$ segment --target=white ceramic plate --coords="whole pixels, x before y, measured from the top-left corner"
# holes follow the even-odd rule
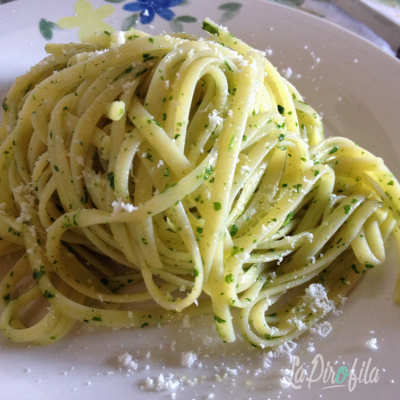
[[[392,303],[391,299],[398,267],[396,246],[392,245],[385,266],[369,271],[350,297],[340,317],[329,317],[334,329],[326,339],[309,333],[301,339],[295,352],[311,375],[314,356],[320,353],[326,368],[328,361],[336,373],[343,364],[350,370],[357,358],[355,369],[358,376],[363,361],[367,362],[371,357],[369,371],[379,369],[379,381],[375,383],[359,383],[351,393],[347,386],[323,389],[331,384],[319,380],[310,384],[304,381],[301,389],[281,388],[282,369],[292,368],[288,357],[274,360],[270,368],[264,368],[264,354],[250,347],[240,339],[226,346],[216,337],[210,316],[191,320],[192,328],[184,328],[179,324],[141,330],[92,330],[79,326],[63,341],[47,347],[32,347],[25,344],[13,344],[0,335],[0,398],[6,400],[87,399],[208,399],[325,399],[396,399],[399,392],[398,356],[400,345],[400,308]],[[188,4],[171,8],[177,16],[191,16],[199,21],[208,16],[228,26],[234,34],[261,50],[272,49],[270,58],[279,70],[293,70],[290,79],[324,117],[326,134],[347,136],[383,158],[396,175],[400,178],[399,147],[400,62],[352,34],[312,16],[262,0],[242,1],[241,6],[226,6],[227,0],[191,0]],[[20,0],[0,6],[0,92],[4,97],[13,80],[45,56],[44,47],[47,41],[39,31],[39,20],[54,22],[63,17],[73,15],[73,1],[56,2],[49,0]],[[174,379],[184,380],[175,390],[154,391],[143,388],[147,376],[157,381],[159,374],[174,374]],[[116,12],[106,20],[118,30],[130,13],[121,9],[128,1],[114,1]],[[55,29],[49,24],[55,42],[77,41],[77,29],[67,30]],[[120,370],[117,357],[125,352],[130,353],[139,365],[137,371]],[[138,28],[151,32],[170,31],[170,23],[156,15],[153,23]],[[181,352],[196,352],[199,357],[190,369],[180,367]],[[190,23],[186,17],[178,21],[190,32],[201,34],[200,23]],[[369,349],[364,344],[373,337],[377,338],[378,351]],[[314,343],[315,353],[307,352],[308,342]],[[93,2],[96,8],[109,2],[98,0]],[[211,344],[203,346],[205,336],[213,338]],[[314,380],[319,374],[319,368],[314,374]]]
[[[397,52],[400,48],[400,2],[396,0],[334,0],[337,4],[356,19],[368,26],[389,43],[394,51]]]

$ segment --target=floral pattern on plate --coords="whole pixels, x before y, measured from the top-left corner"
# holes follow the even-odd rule
[[[177,16],[171,8],[178,6],[183,6],[189,4],[189,0],[138,0],[131,2],[125,3],[126,0],[105,0],[105,2],[117,4],[121,3],[122,10],[133,13],[125,18],[120,27],[121,30],[125,31],[135,27],[139,22],[143,25],[148,25],[152,23],[157,16],[169,22],[172,32],[182,32],[186,30],[185,24],[197,22],[197,18],[186,14]],[[104,31],[113,32],[115,29],[103,21],[115,11],[114,7],[110,4],[94,9],[93,5],[87,0],[78,0],[75,4],[75,8],[76,16],[69,16],[62,18],[56,23],[42,18],[39,23],[39,29],[42,36],[47,40],[52,40],[54,31],[59,28],[67,29],[80,27],[78,35],[81,41],[86,34],[97,31]],[[242,3],[238,2],[227,2],[216,7],[220,12],[219,22],[222,23],[236,18],[242,7]],[[4,2],[9,0],[0,0]]]

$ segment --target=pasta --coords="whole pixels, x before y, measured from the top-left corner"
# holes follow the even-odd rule
[[[253,49],[208,19],[202,27],[212,35],[206,40],[184,34],[150,36],[134,29],[119,35],[100,32],[87,44],[48,45],[51,55],[15,82],[3,104],[4,113],[1,128],[0,255],[23,251],[20,258],[4,278],[0,286],[1,330],[13,341],[47,344],[62,339],[77,321],[98,326],[120,328],[143,327],[211,312],[222,341],[235,341],[234,322],[251,345],[262,348],[277,346],[306,332],[332,311],[368,269],[381,265],[385,258],[385,242],[392,232],[399,242],[400,185],[381,160],[348,139],[337,137],[324,139],[321,118],[290,83],[282,77],[261,52]],[[26,310],[36,309],[34,320],[26,321]],[[400,300],[398,283],[394,300]]]

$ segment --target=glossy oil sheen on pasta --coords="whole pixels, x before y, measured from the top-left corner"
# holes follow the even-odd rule
[[[384,243],[392,232],[399,238],[399,184],[381,160],[348,139],[337,137],[324,139],[321,118],[303,99],[296,89],[280,75],[262,53],[250,47],[208,19],[202,27],[212,35],[206,40],[183,34],[150,36],[134,29],[121,34],[96,34],[89,44],[48,45],[47,51],[52,54],[15,82],[3,104],[4,114],[1,129],[0,254],[22,251],[22,256],[1,282],[1,330],[12,340],[45,344],[60,340],[77,321],[112,328],[142,327],[180,319],[187,315],[212,314],[220,337],[226,342],[234,341],[237,328],[250,343],[261,348],[277,346],[304,333],[332,311],[369,268],[378,268],[385,258]],[[25,309],[38,309],[34,321],[26,322]]]

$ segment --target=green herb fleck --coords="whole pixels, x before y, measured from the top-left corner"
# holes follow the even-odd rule
[[[109,172],[107,175],[107,179],[110,184],[110,186],[114,191],[115,186],[114,185],[114,172]]]
[[[224,62],[227,67],[229,70],[230,71],[232,72],[232,68],[231,67],[227,61]]]
[[[334,146],[329,152],[329,154],[332,154],[338,151],[338,147],[336,146]]]
[[[214,320],[219,323],[225,323],[226,321],[216,315],[214,315]]]
[[[232,135],[228,148],[228,151],[231,151],[236,140],[236,135]]]
[[[218,28],[213,26],[207,22],[204,21],[202,27],[202,29],[208,32],[212,35],[219,35],[219,31]]]
[[[360,274],[360,273],[357,268],[356,265],[357,264],[353,264],[351,267],[352,271],[353,269],[355,273]]]
[[[56,296],[47,290],[45,290],[45,292],[43,294],[46,299],[49,299],[54,297]]]
[[[235,225],[232,225],[230,232],[230,234],[232,237],[236,235],[238,231],[237,225],[233,224]]]
[[[288,225],[289,223],[293,218],[293,212],[289,212],[289,213],[286,218],[286,219],[283,224],[282,227],[284,227]]]
[[[216,202],[212,203],[214,204],[214,210],[217,211],[218,211],[222,209],[222,206],[220,202]]]

